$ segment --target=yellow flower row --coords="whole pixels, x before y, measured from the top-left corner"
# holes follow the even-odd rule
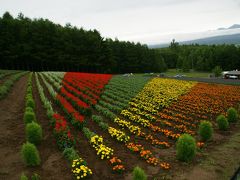
[[[82,179],[88,176],[92,175],[92,173],[91,169],[86,166],[86,162],[81,158],[73,160],[72,165],[72,169],[73,175],[74,175],[76,179]]]
[[[128,128],[131,133],[139,136],[141,133],[141,128],[138,126],[133,125],[128,121],[121,119],[117,117],[114,119],[114,122],[118,124],[120,127],[124,128]]]
[[[155,122],[156,121],[156,117],[151,114],[150,114],[139,109],[135,107],[131,107],[129,108],[128,109],[128,110],[137,114],[143,116],[149,120]]]
[[[150,126],[150,122],[148,120],[144,119],[139,115],[137,115],[133,113],[128,110],[122,110],[122,112],[120,114],[132,121],[140,124],[145,127],[149,127]]]
[[[106,159],[104,158],[109,159],[113,154],[113,149],[110,148],[103,144],[103,138],[100,136],[96,135],[92,137],[91,136],[90,143],[93,147],[94,147],[96,151],[98,156],[100,156],[101,159]]]
[[[150,81],[150,82],[146,84],[142,91],[134,98],[130,104],[136,108],[149,112],[152,114],[156,114],[158,110],[164,107],[166,107],[173,101],[177,100],[179,96],[187,92],[192,87],[195,85],[195,82],[186,81],[182,81],[170,79],[155,78]]]
[[[123,131],[115,129],[116,128],[110,127],[109,126],[108,131],[111,136],[112,137],[113,137],[119,141],[122,142],[127,143],[125,142],[129,141],[130,137],[126,135]]]

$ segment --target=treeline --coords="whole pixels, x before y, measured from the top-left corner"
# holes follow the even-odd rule
[[[127,42],[103,38],[97,30],[90,30],[88,31],[81,28],[74,27],[69,24],[62,26],[54,23],[46,19],[31,19],[26,17],[20,13],[17,18],[12,17],[7,11],[0,19],[0,69],[14,69],[36,71],[78,71],[87,72],[110,73],[116,73],[137,72],[141,73],[148,72],[160,72],[165,71],[167,67],[162,56],[158,50],[150,49],[145,45],[138,43]]]
[[[180,45],[173,40],[168,48],[157,49],[166,62],[168,68],[174,68],[181,69],[184,71],[188,71],[192,69],[199,71],[210,71],[216,66],[220,66],[224,70],[231,70],[240,69],[240,47],[233,45],[196,45],[198,44],[192,45]]]

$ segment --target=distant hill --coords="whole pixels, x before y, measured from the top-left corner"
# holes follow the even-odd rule
[[[194,40],[186,41],[179,42],[180,45],[187,44],[185,45],[190,44],[210,45],[217,44],[240,44],[240,33],[238,34],[226,35],[216,36],[205,38],[198,39]],[[166,44],[151,45],[148,47],[153,48],[161,48],[168,47],[169,45],[168,43]]]
[[[240,28],[240,24],[233,24],[233,25],[227,28],[219,28],[216,30],[222,30],[231,29],[235,29]]]
[[[206,44],[210,45],[215,44],[239,44],[240,42],[240,32],[239,34],[227,35],[216,36],[205,38],[193,40],[180,42],[180,44]]]

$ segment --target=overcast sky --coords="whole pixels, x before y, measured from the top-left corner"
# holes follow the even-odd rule
[[[72,25],[86,29],[97,29],[105,37],[117,38],[121,40],[127,40],[149,44],[153,44],[166,42],[175,37],[178,40],[191,39],[201,32],[216,29],[220,27],[227,27],[233,24],[240,24],[240,0],[0,0],[0,14],[2,15],[5,11],[9,11],[15,17],[20,11],[26,16],[33,18],[47,18],[52,21],[64,25],[67,23],[71,23]]]

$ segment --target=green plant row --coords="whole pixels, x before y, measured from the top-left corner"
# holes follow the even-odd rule
[[[92,116],[92,120],[96,123],[97,123],[99,127],[105,131],[108,130],[109,126],[108,124],[104,122],[101,116],[93,115]]]
[[[120,113],[122,110],[122,108],[116,105],[113,105],[104,101],[100,100],[99,100],[98,104],[99,104],[104,107],[110,110],[111,111],[115,112],[116,113]]]
[[[117,117],[115,114],[106,108],[103,107],[99,105],[95,105],[95,109],[101,114],[105,116],[105,117],[110,119],[113,120]]]
[[[113,93],[106,91],[105,90],[102,94],[102,96],[106,96],[113,99],[114,100],[115,100],[124,104],[128,104],[129,100],[126,99],[126,98],[118,96],[118,94],[117,93]]]
[[[18,73],[18,71],[4,71],[6,72],[1,72],[0,76],[0,80],[9,75],[12,75]]]
[[[60,83],[57,81],[51,76],[45,73],[41,73],[45,79],[49,81],[57,91],[58,92],[59,92],[62,86],[61,83]]]
[[[133,96],[132,94],[130,95],[129,93],[125,93],[121,91],[106,89],[108,90],[106,90],[102,93],[105,95],[110,95],[108,94],[112,95],[117,96],[120,98],[127,100],[128,103],[131,98],[135,97],[135,93]]]
[[[10,91],[15,82],[18,80],[27,73],[29,72],[22,72],[15,74],[9,77],[10,78],[3,82],[3,83],[0,87],[0,99],[3,99]]]
[[[117,101],[107,96],[103,95],[102,94],[101,99],[104,100],[106,102],[110,103],[119,107],[122,109],[123,109],[127,108],[129,104],[127,103],[123,103],[119,101]]]
[[[35,105],[32,89],[32,74],[34,73],[30,73],[28,80],[27,87],[27,91],[25,99],[26,101],[26,106],[24,116],[25,130],[26,138],[27,142],[22,145],[21,151],[21,155],[24,162],[26,166],[36,166],[40,165],[41,161],[41,160],[37,147],[41,142],[42,140],[42,128],[37,122],[35,112],[34,113]]]
[[[47,82],[47,81],[43,75],[44,74],[40,73],[39,74],[43,82],[46,86],[50,94],[54,99],[54,101],[57,95],[57,93],[54,89],[51,84]]]

